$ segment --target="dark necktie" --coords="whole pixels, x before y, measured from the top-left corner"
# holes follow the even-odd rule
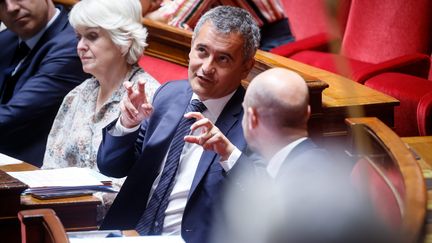
[[[143,214],[136,227],[136,230],[142,235],[160,235],[162,231],[165,214],[165,211],[168,205],[168,200],[175,183],[173,182],[177,172],[180,156],[184,146],[184,138],[190,131],[190,127],[195,121],[195,119],[187,119],[183,117],[178,126],[170,147],[163,171],[158,184]],[[205,105],[198,100],[194,99],[190,103],[187,108],[186,113],[191,111],[202,112],[206,109]]]
[[[14,71],[17,67],[21,60],[23,60],[25,56],[29,53],[30,49],[29,48],[24,41],[21,41],[21,42],[16,50],[11,63],[9,67],[7,67],[4,71],[5,78],[3,83],[2,88],[0,91],[0,98],[1,104],[6,104],[12,97],[16,83],[18,79],[12,75]]]

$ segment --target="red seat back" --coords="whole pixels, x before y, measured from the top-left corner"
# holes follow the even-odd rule
[[[420,100],[417,109],[417,123],[420,135],[423,136],[428,136],[432,135],[432,92],[429,92],[429,93],[423,96]]]
[[[342,54],[349,58],[369,63],[377,63],[408,54],[417,53],[430,54],[432,46],[432,1],[428,0],[418,0],[414,1],[400,0],[352,0],[344,36],[342,43]]]
[[[404,190],[403,178],[399,171],[394,168],[396,167],[385,167],[373,161],[366,157],[358,160],[353,169],[351,178],[354,185],[360,190],[368,195],[375,209],[377,215],[388,225],[395,229],[401,228]]]
[[[281,0],[286,15],[289,19],[291,29],[297,41],[322,33],[331,33],[330,36],[339,35],[343,33],[348,15],[349,8],[351,0],[340,0],[337,5],[334,6],[330,5],[326,6],[326,1],[318,0]],[[329,21],[335,20],[338,22],[337,27],[338,29],[333,28]]]
[[[429,110],[432,108],[432,100],[427,98],[422,98],[427,94],[432,92],[432,81],[418,77],[401,73],[396,73],[390,72],[376,75],[365,82],[365,85],[394,97],[400,101],[400,105],[394,108],[394,131],[400,136],[416,136],[430,134],[430,132],[426,132],[427,120],[432,120],[431,115]],[[429,123],[430,130],[432,130],[432,124]]]

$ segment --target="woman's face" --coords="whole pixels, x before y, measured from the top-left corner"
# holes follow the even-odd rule
[[[114,66],[119,64],[119,59],[124,61],[127,59],[121,53],[120,49],[111,39],[107,31],[100,28],[94,27],[82,27],[80,26],[75,29],[77,36],[78,40],[77,51],[82,63],[83,69],[86,73],[89,73],[96,77],[107,72],[110,68]]]

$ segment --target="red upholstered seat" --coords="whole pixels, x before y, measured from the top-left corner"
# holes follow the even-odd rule
[[[341,74],[362,83],[372,76],[384,72],[397,71],[421,77],[427,78],[429,73],[429,60],[432,47],[432,7],[432,1],[428,0],[407,1],[403,0],[367,0],[352,0],[351,2],[346,26],[341,44],[341,50],[336,54],[341,58],[337,60],[347,60],[347,64],[341,66],[345,69],[338,69],[333,59],[336,55],[322,51],[318,53],[314,51],[288,53],[286,56],[310,65],[316,65],[323,69]],[[277,54],[283,54],[282,47],[271,51]],[[314,47],[308,50],[316,50]]]
[[[429,93],[425,95],[421,98],[417,107],[417,123],[419,131],[419,135],[424,136],[428,135],[432,135],[432,92],[429,92]]]
[[[402,176],[398,170],[397,172],[395,165],[385,167],[383,163],[377,163],[367,158],[362,158],[356,162],[351,174],[351,180],[355,187],[365,193],[366,193],[375,209],[377,215],[388,225],[397,230],[401,226],[404,191],[404,185]]]
[[[344,30],[351,0],[342,0],[338,1],[338,6],[326,6],[325,1],[319,0],[310,0],[306,1],[302,0],[282,0],[281,2],[283,6],[285,14],[289,17],[290,26],[297,41],[323,33],[328,33],[334,31],[336,31],[330,34],[338,34]],[[334,11],[335,17],[338,23],[338,29],[332,30],[333,26],[329,22],[330,20],[327,13]]]
[[[336,6],[325,6],[326,1],[318,0],[310,0],[306,1],[302,0],[282,0],[284,11],[289,19],[291,29],[295,37],[296,41],[288,43],[273,49],[271,52],[288,57],[295,53],[305,50],[315,50],[327,52],[329,49],[329,45],[333,39],[341,37],[345,29],[346,21],[348,16],[348,12],[351,0],[340,0]],[[329,17],[328,13],[332,13],[332,18]],[[337,22],[337,24],[333,26],[332,22]]]
[[[432,92],[432,81],[413,76],[400,73],[383,73],[371,78],[366,81],[365,85],[394,97],[400,101],[400,105],[395,108],[395,131],[400,136],[414,136],[432,134],[425,131],[429,119],[429,130],[432,130],[430,122],[432,118],[430,112],[430,108],[428,113],[428,107],[432,106],[432,100],[427,98],[422,98],[427,94]],[[420,123],[418,125],[418,119],[420,119]]]
[[[138,65],[151,75],[162,84],[169,81],[176,80],[182,80],[188,78],[188,71],[187,67],[157,58],[145,55],[143,55],[139,60]]]

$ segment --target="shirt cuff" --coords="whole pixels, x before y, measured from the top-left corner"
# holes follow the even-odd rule
[[[123,136],[129,134],[138,130],[140,126],[140,124],[139,124],[136,126],[131,128],[127,128],[122,125],[119,118],[114,126],[108,131],[112,136]]]
[[[228,159],[224,161],[220,161],[221,166],[222,166],[225,171],[226,172],[227,172],[232,169],[232,168],[240,157],[242,153],[241,152],[238,148],[235,148],[233,152],[231,154]]]

